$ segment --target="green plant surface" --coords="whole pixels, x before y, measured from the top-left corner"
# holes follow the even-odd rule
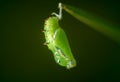
[[[117,26],[113,25],[102,19],[97,16],[96,16],[92,14],[79,9],[73,6],[68,5],[64,4],[63,5],[63,9],[77,19],[81,22],[85,23],[86,24],[92,28],[96,30],[109,37],[113,40],[119,43],[120,45],[120,30]]]

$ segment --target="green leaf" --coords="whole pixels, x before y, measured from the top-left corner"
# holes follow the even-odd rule
[[[81,22],[82,22],[86,24],[97,31],[98,31],[105,35],[109,37],[120,44],[120,28],[114,25],[111,25],[111,23],[109,23],[102,19],[92,14],[88,13],[73,6],[68,5],[64,4],[63,5],[63,9],[77,19]]]

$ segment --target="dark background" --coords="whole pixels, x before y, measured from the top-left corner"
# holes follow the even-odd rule
[[[43,44],[45,41],[44,35],[41,31],[43,30],[44,21],[53,11],[58,12],[57,6],[59,1],[60,2],[75,6],[85,11],[90,12],[98,16],[107,20],[116,25],[119,25],[120,20],[120,16],[119,1],[115,0],[63,0],[65,1],[55,0],[23,1],[7,1],[3,0],[5,1],[0,1],[0,20],[1,18],[0,27],[0,36],[1,34],[0,43],[0,82],[44,82],[48,81],[53,82],[89,82],[120,82],[120,44],[117,43],[113,41],[109,38],[94,30],[90,27],[80,22],[70,15],[64,11],[63,12],[63,18],[60,23],[61,26],[65,31],[68,37],[72,51],[77,61],[77,67],[73,68],[74,69],[67,70],[66,68],[62,67],[55,63],[52,52],[45,46]]]

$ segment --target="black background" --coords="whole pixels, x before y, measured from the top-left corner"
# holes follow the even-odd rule
[[[1,18],[0,27],[0,36],[1,34],[0,43],[0,82],[44,82],[48,81],[53,82],[62,82],[60,81],[67,82],[120,82],[120,45],[109,38],[94,30],[90,27],[80,22],[70,15],[64,11],[63,12],[63,18],[60,23],[61,26],[65,31],[68,37],[72,51],[77,61],[77,67],[73,68],[74,69],[67,70],[66,68],[62,67],[55,63],[52,52],[45,46],[43,44],[45,41],[44,35],[41,31],[43,30],[44,20],[48,17],[49,17],[52,12],[58,12],[58,7],[57,9],[58,2],[60,2],[75,6],[85,11],[90,12],[98,16],[107,20],[116,25],[119,25],[120,17],[119,1],[115,0],[110,0],[112,1],[106,0],[62,0],[64,1],[56,0],[44,0],[34,1],[36,0],[30,1],[31,0],[25,1],[7,1],[3,0],[5,1],[0,1],[0,20]]]

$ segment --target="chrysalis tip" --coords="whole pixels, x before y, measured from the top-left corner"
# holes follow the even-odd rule
[[[62,3],[59,3],[58,6],[59,10],[59,14],[58,14],[54,12],[50,15],[55,15],[60,21],[62,18]]]

